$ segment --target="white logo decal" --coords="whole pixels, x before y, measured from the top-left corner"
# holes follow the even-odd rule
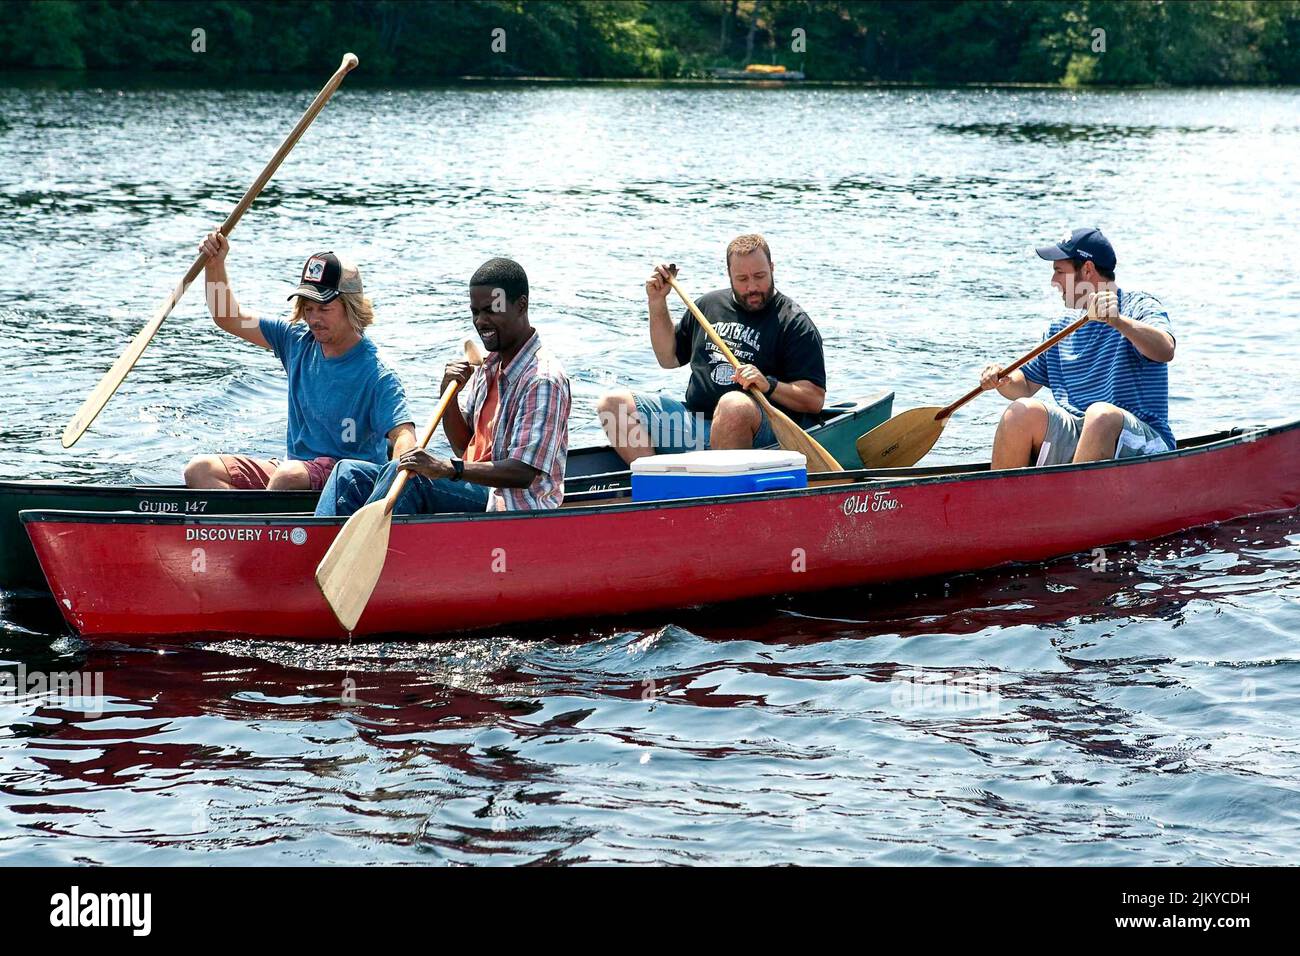
[[[901,502],[893,498],[891,491],[878,491],[873,493],[854,495],[850,496],[844,500],[841,507],[844,514],[850,516],[867,513],[893,511],[901,508]]]
[[[308,536],[306,530],[300,527],[294,527],[290,534],[290,541],[295,545],[302,545],[306,543]]]
[[[144,512],[169,513],[179,513],[183,511],[188,514],[204,513],[208,502],[204,500],[164,501],[141,500],[137,506],[139,511]]]

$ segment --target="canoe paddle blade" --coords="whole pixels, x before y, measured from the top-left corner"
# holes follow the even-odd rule
[[[894,417],[861,436],[855,445],[864,468],[908,467],[917,463],[927,454],[941,436],[949,417],[938,420],[934,417],[943,410],[939,407],[924,407],[910,410]]]
[[[807,471],[812,472],[838,472],[844,470],[843,466],[823,447],[791,419],[769,402],[765,396],[755,391],[750,393],[765,411],[779,446],[785,450],[799,452],[805,456]]]
[[[352,632],[366,607],[382,573],[387,554],[392,518],[384,500],[365,505],[351,517],[338,534],[316,570],[315,581],[341,626],[348,632]]]

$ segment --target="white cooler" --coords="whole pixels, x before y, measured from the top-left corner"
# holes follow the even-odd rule
[[[798,452],[762,449],[735,449],[731,450],[711,450],[649,456],[638,459],[631,464],[633,501],[655,501],[802,488],[807,487],[806,457]]]

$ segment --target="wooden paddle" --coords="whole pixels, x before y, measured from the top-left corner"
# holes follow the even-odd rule
[[[781,448],[802,453],[806,459],[809,472],[844,471],[843,467],[814,439],[785,414],[773,406],[764,394],[751,388],[749,394],[765,412]],[[724,341],[674,278],[670,276],[667,281],[685,304],[707,336],[734,368],[739,369],[740,363]]]
[[[410,475],[407,470],[400,470],[384,499],[364,506],[349,518],[331,545],[315,572],[315,580],[340,625],[348,632],[353,631],[379,580],[387,555],[393,508]],[[419,443],[418,448],[425,448],[459,389],[459,383],[453,382],[442,395],[433,417]],[[465,354],[472,365],[481,365],[485,356],[473,339],[464,341]]]
[[[207,255],[200,253],[181,280],[147,324],[140,330],[124,352],[103,377],[64,429],[61,439],[64,448],[69,448],[78,441],[106,405],[138,360],[164,321],[180,300],[206,263]],[[256,197],[342,82],[347,73],[357,66],[358,60],[354,54],[346,53],[337,70],[312,102],[261,173],[218,230],[228,236]]]
[[[926,455],[938,440],[953,413],[986,390],[977,386],[957,401],[945,407],[925,407],[913,409],[895,416],[860,437],[855,445],[864,468],[905,467],[913,465]],[[1053,347],[1093,319],[1090,315],[1086,315],[1047,340],[1002,371],[1003,376],[1009,375],[1042,353]]]

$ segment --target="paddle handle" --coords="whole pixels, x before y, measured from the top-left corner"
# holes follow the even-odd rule
[[[344,53],[338,68],[309,105],[268,163],[217,231],[228,237],[252,203],[272,177],[342,83],[347,74],[357,66],[359,61],[354,53]],[[200,253],[165,306],[164,317],[174,306],[205,265],[208,257],[205,253]]]
[[[774,407],[765,395],[753,387],[747,387],[746,391],[759,405],[768,417],[782,447],[799,451],[804,454],[811,467],[826,471],[839,471],[843,470],[835,458],[782,411]],[[728,346],[673,277],[669,275],[668,282],[687,307],[713,344],[717,347],[734,368],[739,369],[740,363]]]
[[[740,363],[725,341],[718,335],[707,318],[702,313],[688,295],[679,285],[671,275],[668,280],[672,289],[678,294],[712,343],[717,347],[734,369],[740,369]],[[766,395],[753,387],[748,387],[749,393],[770,416],[777,412],[771,404]]]
[[[724,340],[718,335],[707,318],[703,315],[689,296],[676,281],[674,277],[669,276],[668,281],[671,287],[680,297],[712,343],[717,347],[733,368],[739,369],[740,363]]]
[[[442,396],[431,420],[419,441],[417,447],[423,449],[427,447],[444,415],[459,390],[460,382],[452,382]],[[391,514],[396,502],[407,482],[410,472],[404,469],[400,469],[384,500],[386,514]],[[464,352],[471,365],[481,366],[486,357],[476,342],[471,339],[466,339],[463,344]]]
[[[164,321],[179,302],[205,265],[208,257],[205,253],[200,253],[180,281],[83,403],[63,432],[61,441],[64,448],[71,448],[95,420],[135,364]],[[353,53],[346,53],[336,71],[311,103],[260,174],[219,228],[220,234],[228,236],[257,196],[337,89],[347,74],[358,65],[358,59]]]
[[[1008,375],[1059,343],[1092,320],[1091,315],[1085,315],[1051,337],[1009,366],[1002,370],[1002,376]],[[939,411],[934,418],[940,422],[950,416],[957,410],[984,392],[984,388],[980,386],[973,389],[960,399]]]
[[[740,363],[725,341],[719,336],[709,321],[698,308],[690,297],[680,286],[671,275],[668,280],[672,289],[678,294],[709,339],[719,350],[730,364],[736,369],[740,369]],[[766,411],[771,411],[772,407],[764,394],[750,388],[750,394],[763,406]]]
[[[305,111],[261,173],[247,191],[219,229],[222,234],[228,236],[248,208],[341,84],[348,73],[358,65],[358,58],[350,52],[344,54],[338,68]],[[202,253],[191,268],[190,282],[194,278],[206,259]]]

